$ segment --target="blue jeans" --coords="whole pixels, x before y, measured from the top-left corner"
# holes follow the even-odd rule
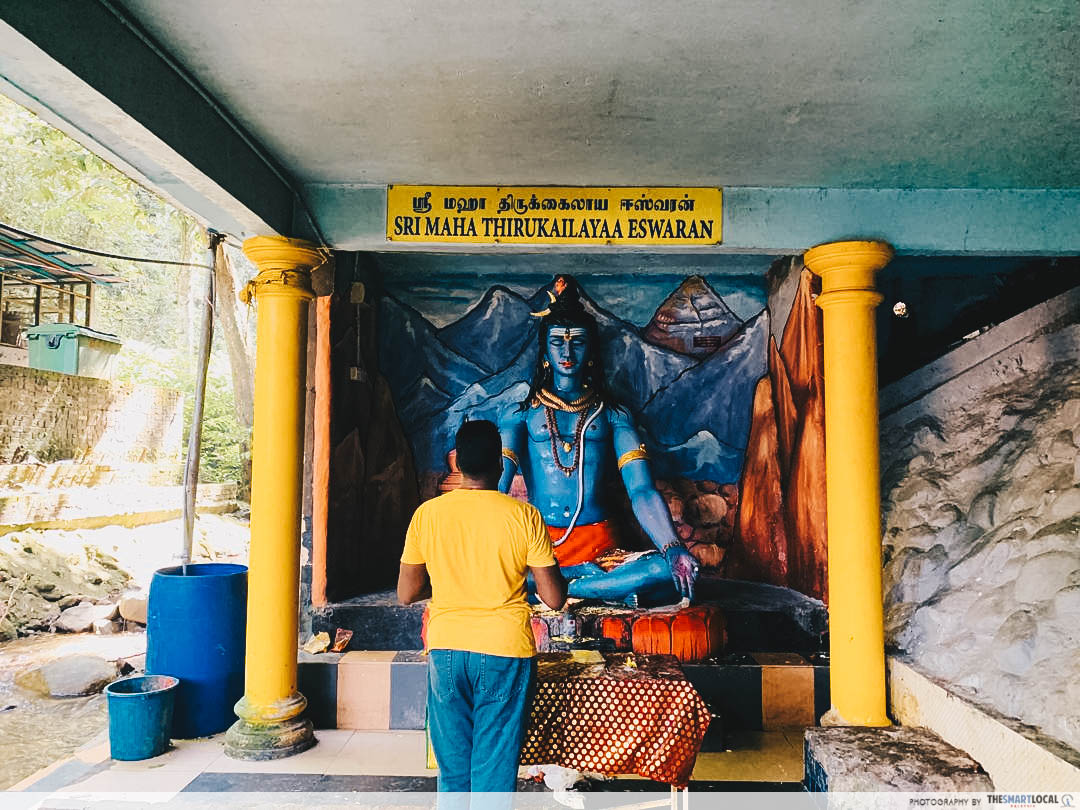
[[[438,790],[442,792],[511,792],[515,790],[520,752],[532,699],[532,689],[535,679],[535,659],[505,657],[467,651],[436,649],[429,653],[428,720],[432,744],[439,767]]]

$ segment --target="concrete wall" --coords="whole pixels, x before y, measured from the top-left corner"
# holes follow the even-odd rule
[[[20,366],[28,366],[28,348],[11,346],[4,344],[0,344],[0,364]]]
[[[0,492],[0,534],[30,527],[43,530],[54,528],[66,529],[91,528],[113,525],[133,526],[181,518],[184,499],[184,488],[180,486],[154,486],[143,483],[138,485],[97,485],[92,487],[8,493]],[[199,513],[230,513],[236,509],[237,488],[235,484],[202,483],[198,486],[196,508]]]
[[[166,462],[176,460],[181,453],[183,395],[177,391],[125,384],[13,366],[0,366],[0,464],[13,464],[36,460],[47,462],[71,459],[94,464],[120,464],[134,462]]]
[[[1080,751],[1080,485],[1080,290],[1074,290],[1009,320],[882,391],[883,540],[887,644],[906,654],[913,665],[971,700]]]

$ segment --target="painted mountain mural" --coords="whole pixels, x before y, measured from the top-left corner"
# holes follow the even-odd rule
[[[766,349],[769,332],[768,311],[762,311],[721,348],[705,359],[689,368],[669,383],[658,387],[645,404],[641,412],[641,421],[652,436],[665,447],[682,444],[703,428],[741,453],[745,450],[750,425],[753,391],[758,379],[766,373]],[[733,470],[734,476],[702,476],[724,481],[737,481],[740,464]]]
[[[701,276],[682,278],[674,289],[654,283],[660,304],[651,317],[639,311],[640,327],[588,297],[588,278],[579,277],[584,307],[598,320],[599,356],[613,398],[630,410],[648,447],[657,486],[667,503],[678,533],[699,561],[727,576],[788,586],[823,599],[825,595],[824,450],[820,317],[813,300],[813,277],[805,272],[779,345],[772,339],[767,308],[742,321]],[[447,482],[452,435],[465,418],[498,421],[505,409],[517,407],[526,396],[538,355],[538,320],[531,314],[547,307],[549,284],[534,290],[497,284],[473,289],[481,298],[456,320],[442,316],[439,329],[420,312],[389,294],[380,301],[379,356],[412,454],[422,498],[434,496]],[[626,503],[623,529],[627,538],[639,531]]]
[[[488,373],[486,369],[458,353],[438,338],[438,331],[419,312],[387,295],[380,302],[378,345],[381,368],[388,381],[400,408],[408,402],[402,393],[411,388],[421,391],[429,402],[435,402],[439,393],[450,399],[470,384]]]
[[[535,309],[523,297],[502,286],[494,286],[489,289],[478,304],[459,320],[439,330],[438,335],[442,342],[462,356],[481,366],[489,373],[497,372],[505,367],[507,357],[514,357],[536,334],[536,322],[530,313]]]
[[[697,357],[706,357],[735,334],[743,323],[716,292],[702,277],[694,275],[687,278],[661,305],[644,331],[645,338],[654,344]]]
[[[663,304],[686,323],[679,306],[716,312],[727,333],[728,341],[702,358],[652,342],[643,330],[607,311],[584,293],[583,304],[598,322],[600,357],[613,397],[632,412],[649,443],[657,475],[729,483],[738,482],[749,430],[754,383],[765,373],[768,317],[764,311],[743,325],[710,288],[703,293],[699,282],[689,278]],[[380,308],[380,353],[419,472],[445,472],[453,434],[465,418],[497,420],[506,407],[516,407],[526,396],[537,358],[537,320],[530,313],[544,308],[549,287],[543,287],[527,299],[498,284],[488,289],[478,304],[453,323],[437,330],[419,312],[387,295]]]

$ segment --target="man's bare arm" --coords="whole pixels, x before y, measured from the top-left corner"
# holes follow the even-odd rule
[[[567,594],[567,585],[558,565],[542,567],[530,566],[530,571],[533,575],[538,596],[546,605],[554,610],[561,610],[565,605]]]
[[[397,586],[397,596],[400,604],[408,605],[431,597],[431,586],[425,564],[416,564],[400,563],[399,576]]]

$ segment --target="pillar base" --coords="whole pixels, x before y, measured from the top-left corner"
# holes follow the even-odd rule
[[[848,727],[853,726],[876,727],[888,727],[892,726],[892,722],[886,717],[882,718],[874,718],[868,721],[854,722],[848,720],[842,716],[838,709],[834,706],[824,713],[819,720],[820,727]]]
[[[261,761],[287,757],[308,750],[316,744],[311,721],[304,718],[293,719],[266,724],[255,724],[245,720],[238,720],[226,731],[224,753],[231,758],[241,760]]]
[[[288,757],[306,750],[316,744],[311,720],[300,717],[308,703],[301,693],[295,692],[288,697],[268,705],[253,705],[246,696],[239,700],[234,709],[239,718],[226,732],[224,749],[226,755],[234,759],[259,761]]]

